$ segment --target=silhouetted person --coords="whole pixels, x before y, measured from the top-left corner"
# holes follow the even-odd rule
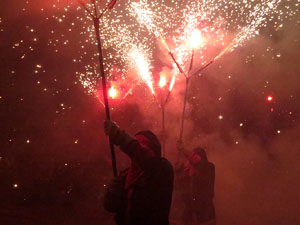
[[[195,224],[194,222],[195,220],[197,225],[211,225],[215,224],[215,210],[213,202],[214,192],[215,171],[215,167],[212,163],[208,161],[205,150],[201,148],[196,148],[190,152],[184,149],[182,141],[177,144],[177,149],[186,157],[187,161],[185,165],[178,169],[178,175],[180,178],[176,180],[179,182],[178,186],[181,194],[180,198],[183,203],[183,211],[182,220],[186,224]]]
[[[118,177],[114,178],[108,186],[104,201],[104,205],[105,209],[116,214],[115,220],[118,225],[169,225],[169,214],[172,196],[174,175],[172,166],[167,159],[161,157],[161,146],[159,141],[155,135],[150,131],[140,131],[133,137],[122,130],[112,121],[105,121],[104,125],[106,135],[109,135],[114,144],[120,147],[121,150],[131,158],[131,167],[120,173]]]

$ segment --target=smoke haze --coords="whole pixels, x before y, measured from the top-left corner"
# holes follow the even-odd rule
[[[20,0],[15,8],[9,8],[12,3],[1,2],[2,6],[8,7],[7,11],[2,13],[0,44],[1,49],[0,72],[0,117],[1,121],[0,152],[0,191],[5,194],[0,197],[0,224],[33,224],[85,224],[112,224],[112,216],[105,212],[100,204],[104,187],[112,176],[108,142],[103,132],[102,124],[105,117],[103,107],[95,97],[85,94],[85,90],[79,83],[75,74],[80,66],[72,62],[74,55],[78,54],[80,46],[76,46],[81,37],[74,35],[80,28],[74,27],[74,33],[67,33],[64,37],[70,40],[70,44],[66,46],[57,44],[60,52],[55,52],[56,48],[48,45],[49,31],[55,28],[55,35],[61,36],[65,28],[51,21],[41,22],[45,15],[30,4],[29,14],[20,13],[23,4]],[[218,225],[293,225],[300,224],[299,206],[300,202],[300,147],[299,136],[300,84],[299,79],[300,37],[299,21],[295,18],[287,23],[278,31],[265,28],[259,36],[213,63],[201,75],[192,77],[190,81],[183,141],[188,150],[201,145],[207,150],[209,160],[216,165],[215,203]],[[142,84],[134,87],[133,91],[112,113],[112,118],[124,129],[132,134],[143,129],[151,129],[161,138],[161,111],[147,86]],[[179,75],[166,107],[166,157],[174,164],[177,156],[175,143],[178,139],[185,87],[185,79]],[[155,75],[170,68],[170,64],[163,52],[158,52],[156,56]],[[118,170],[126,168],[130,162],[124,154],[117,151]],[[24,39],[24,44],[19,48],[11,48]],[[38,74],[34,72],[39,64],[43,65]],[[275,99],[270,103],[266,99],[270,94]],[[39,39],[38,43],[32,43],[33,38]],[[29,46],[33,47],[34,51],[29,51]],[[24,60],[19,59],[26,53]],[[32,27],[36,32],[29,32]],[[13,188],[16,183],[20,188]],[[35,218],[37,213],[42,218]],[[200,65],[194,64],[195,69]]]

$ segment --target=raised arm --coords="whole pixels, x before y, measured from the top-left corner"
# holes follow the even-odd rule
[[[122,151],[130,157],[133,162],[138,163],[136,164],[140,166],[140,168],[143,168],[143,166],[149,159],[154,157],[154,155],[153,151],[145,146],[141,145],[139,141],[134,137],[129,134],[125,131],[120,129],[118,125],[114,122],[109,120],[104,121],[105,134],[109,136],[115,145],[119,146],[121,150]]]
[[[199,155],[194,152],[191,152],[184,148],[184,145],[182,141],[178,141],[177,144],[177,150],[183,154],[189,161],[192,165],[194,165],[200,162],[201,158]]]

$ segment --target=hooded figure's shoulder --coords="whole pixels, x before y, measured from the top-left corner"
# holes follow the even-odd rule
[[[215,165],[211,162],[208,162],[209,167],[213,169],[215,169]]]
[[[160,167],[161,171],[164,171],[167,175],[165,176],[172,176],[173,178],[174,174],[174,170],[173,166],[170,162],[170,161],[165,158],[162,158],[161,156],[160,161]]]
[[[160,160],[161,158],[161,162],[163,165],[164,166],[169,169],[173,171],[173,166],[170,162],[170,161],[165,158],[161,157]]]
[[[215,167],[213,163],[209,162],[208,163],[208,168],[211,174],[215,174]]]

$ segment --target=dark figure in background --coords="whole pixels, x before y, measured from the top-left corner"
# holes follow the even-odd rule
[[[143,131],[139,132],[133,137],[122,130],[112,121],[105,121],[104,126],[106,135],[109,135],[114,144],[120,147],[121,150],[131,158],[131,167],[120,173],[118,177],[114,178],[108,186],[104,201],[104,205],[105,209],[116,214],[114,219],[118,225],[169,225],[169,215],[172,197],[174,175],[172,166],[168,160],[161,157],[161,146],[159,141],[155,135],[150,131]]]
[[[187,151],[183,146],[183,142],[178,142],[177,147],[178,151],[184,155],[187,159],[187,163],[183,166],[177,166],[177,176],[180,177],[176,180],[179,184],[180,198],[183,203],[184,207],[183,211],[182,220],[186,224],[190,225],[195,224],[195,220],[197,225],[212,225],[216,224],[215,217],[215,210],[213,202],[214,192],[215,171],[215,167],[212,163],[208,161],[205,150],[201,148],[196,148],[191,152]]]

